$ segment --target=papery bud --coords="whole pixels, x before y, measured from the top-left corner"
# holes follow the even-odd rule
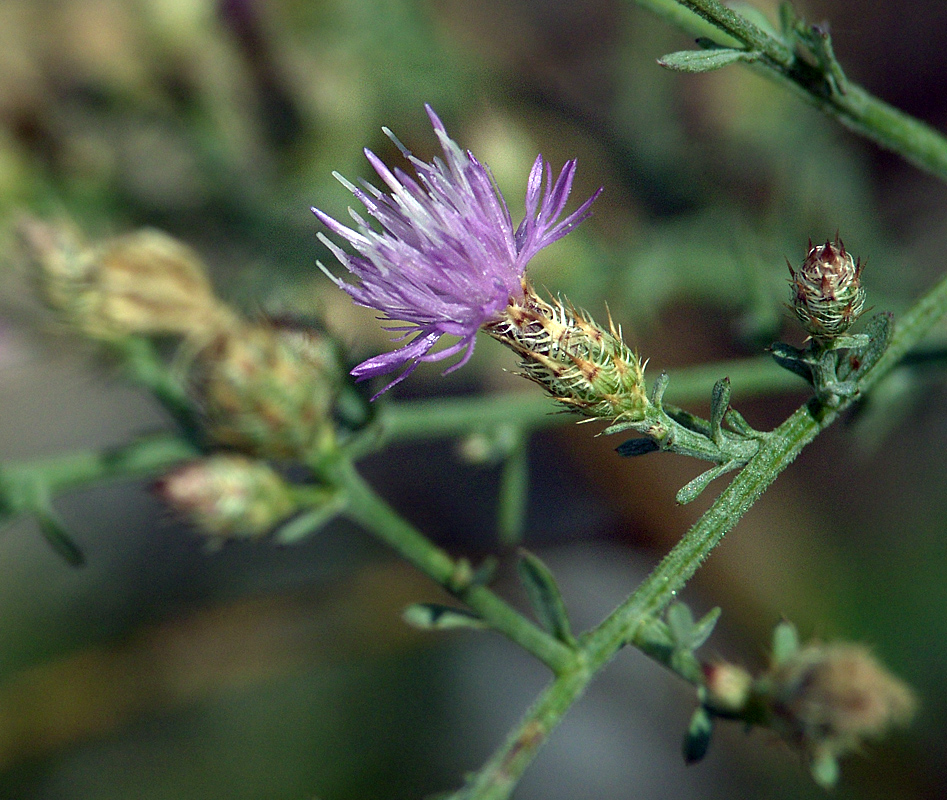
[[[786,740],[800,748],[814,765],[834,764],[835,758],[857,750],[863,740],[881,736],[892,727],[906,724],[913,714],[916,703],[912,692],[904,683],[889,673],[864,647],[854,644],[810,644],[770,669],[759,683],[760,693],[772,713],[772,727],[781,733]]]
[[[810,249],[799,271],[790,270],[793,295],[791,307],[811,337],[820,341],[827,341],[842,334],[849,329],[863,311],[865,302],[865,292],[860,283],[862,264],[851,257],[837,237],[834,242],[828,241],[823,245],[812,246],[810,240]]]
[[[119,332],[135,334],[175,334],[202,339],[232,322],[234,316],[216,297],[202,261],[192,249],[162,232],[150,228],[107,240],[98,251],[102,323]]]
[[[333,440],[332,408],[341,384],[341,369],[334,344],[321,333],[303,328],[261,323],[230,328],[200,352],[197,358],[197,387],[207,420],[210,436],[219,444],[235,448],[251,455],[269,458],[301,458],[316,451]]]
[[[24,218],[17,224],[17,232],[41,300],[71,323],[92,318],[97,311],[99,300],[97,285],[98,268],[94,250],[86,243],[77,229],[66,223],[52,225],[33,218]]]
[[[186,515],[203,533],[217,537],[257,537],[266,533],[297,510],[289,485],[267,464],[238,455],[214,455],[178,468],[159,481],[156,488],[159,495],[176,510]]]
[[[52,225],[28,218],[19,225],[20,236],[27,249],[42,299],[66,321],[91,338],[110,339],[135,334],[171,334],[201,339],[232,321],[233,315],[215,296],[203,265],[194,251],[161,231],[145,229],[110,239],[98,245],[87,244],[77,230],[66,224]]]
[[[523,375],[541,385],[558,402],[581,415],[611,420],[642,420],[649,404],[644,379],[644,364],[622,341],[620,332],[610,320],[608,331],[603,330],[587,315],[559,300],[548,303],[537,296],[529,286],[524,284],[524,298],[522,302],[511,300],[498,321],[487,324],[483,330],[518,353]]]

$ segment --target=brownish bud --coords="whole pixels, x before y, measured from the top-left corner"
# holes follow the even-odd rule
[[[156,484],[156,491],[171,507],[187,516],[203,533],[217,537],[256,537],[267,533],[297,509],[289,486],[274,470],[264,463],[235,455],[216,455],[179,467]]]
[[[99,285],[101,296],[100,311],[104,325],[121,332],[147,334],[173,334],[203,339],[232,322],[234,316],[216,297],[201,259],[192,249],[162,232],[151,229],[143,229],[106,241],[98,251]]]
[[[197,390],[207,419],[209,434],[219,444],[264,458],[305,458],[331,443],[334,435],[332,409],[341,384],[341,370],[334,344],[318,331],[265,322],[232,327],[219,335],[197,356]]]
[[[774,720],[774,726],[789,741],[800,748],[814,762],[829,759],[857,750],[863,740],[882,736],[891,727],[907,724],[913,714],[916,703],[912,692],[905,684],[887,671],[865,647],[855,644],[810,644],[770,669],[762,682]]]
[[[702,665],[706,694],[705,705],[715,713],[725,716],[739,716],[746,708],[751,696],[754,678],[747,670],[726,662],[713,662]]]

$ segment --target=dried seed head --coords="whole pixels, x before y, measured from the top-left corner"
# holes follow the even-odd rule
[[[828,241],[823,245],[812,246],[810,241],[808,254],[799,270],[795,271],[789,266],[793,294],[791,307],[810,336],[818,341],[826,342],[844,333],[857,319],[863,311],[865,302],[865,292],[860,283],[862,264],[848,253],[840,239]]]
[[[603,330],[585,313],[560,300],[547,302],[538,297],[529,285],[524,283],[522,300],[512,299],[499,319],[485,326],[483,330],[518,353],[523,375],[541,385],[555,400],[569,409],[585,416],[610,420],[639,420],[644,418],[648,403],[644,378],[644,363],[622,342],[620,330],[609,320],[609,331]]]
[[[157,483],[156,492],[174,509],[184,514],[205,534],[217,537],[256,537],[267,533],[297,509],[289,486],[274,470],[264,463],[236,455],[215,455],[177,468]]]
[[[906,724],[913,714],[916,703],[912,692],[904,683],[889,673],[864,646],[846,643],[808,645],[770,669],[759,685],[766,687],[765,695],[773,716],[773,726],[791,743],[800,748],[813,763],[829,760],[857,750],[864,739],[879,737],[892,727]]]
[[[267,322],[232,327],[223,332],[197,355],[196,388],[207,419],[208,431],[215,442],[255,456],[267,458],[301,458],[333,441],[332,409],[341,384],[341,369],[333,343],[319,331]]]

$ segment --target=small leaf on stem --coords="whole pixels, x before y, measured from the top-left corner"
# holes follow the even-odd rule
[[[426,630],[446,630],[462,628],[473,629],[484,629],[488,627],[487,623],[479,616],[464,609],[452,607],[431,603],[419,603],[408,606],[402,613],[402,618],[409,624],[415,627]]]
[[[668,54],[658,59],[659,65],[672,70],[687,73],[700,73],[716,70],[740,62],[753,62],[759,60],[762,56],[762,52],[725,48],[717,48],[709,50],[693,51],[680,51]]]
[[[729,378],[726,377],[716,382],[712,390],[710,428],[710,439],[719,446],[723,446],[723,433],[721,427],[729,407],[731,388]]]
[[[520,577],[531,603],[544,627],[560,641],[571,645],[575,643],[562,597],[551,571],[539,558],[525,550],[520,549],[520,561],[517,566]]]

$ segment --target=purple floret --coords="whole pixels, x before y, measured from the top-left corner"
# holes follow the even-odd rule
[[[356,211],[348,210],[356,226],[347,227],[314,207],[313,211],[329,230],[348,242],[358,255],[348,254],[320,232],[319,237],[358,282],[348,283],[322,270],[359,305],[378,310],[383,320],[406,323],[385,328],[399,334],[393,341],[412,340],[394,351],[367,359],[351,371],[358,381],[404,369],[379,395],[405,378],[423,361],[439,361],[462,351],[462,357],[447,372],[459,368],[471,358],[477,332],[483,324],[496,320],[510,301],[523,299],[523,277],[528,261],[542,249],[566,235],[588,216],[598,192],[558,223],[567,201],[575,174],[575,160],[568,161],[553,184],[550,166],[538,155],[530,174],[526,196],[526,216],[515,232],[507,205],[488,168],[449,138],[442,122],[429,106],[425,106],[445,155],[427,164],[409,153],[387,129],[383,129],[414,167],[417,181],[401,169],[390,170],[373,152],[366,150],[366,156],[391,193],[385,194],[366,182],[359,188],[335,174],[380,225],[381,231],[374,230]],[[444,334],[459,338],[456,343],[435,352],[430,352]]]

